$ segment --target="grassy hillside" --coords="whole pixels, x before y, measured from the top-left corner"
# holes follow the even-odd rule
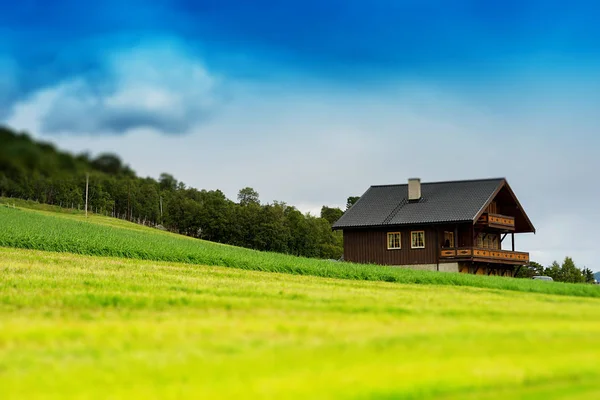
[[[337,278],[408,283],[454,285],[582,296],[600,297],[600,287],[592,285],[581,285],[517,279],[419,271],[370,265],[363,265],[297,257],[282,254],[261,252],[203,241],[156,230],[109,217],[95,216],[86,219],[80,214],[64,214],[0,207],[0,246],[13,247],[103,256],[111,256],[147,260],[181,262],[204,265],[233,267],[244,269]]]
[[[55,213],[74,214],[79,214],[84,215],[85,211],[83,210],[67,208],[60,207],[56,205],[52,205],[41,203],[31,200],[27,200],[15,198],[0,197],[0,206],[12,207],[17,208],[22,208],[34,210],[51,212]]]
[[[597,399],[600,395],[597,340],[600,334],[600,300],[463,287],[421,285],[332,279],[183,264],[0,248],[0,385],[3,399],[70,398],[359,398],[542,398]],[[40,216],[23,212],[23,218]],[[39,219],[48,225],[54,219]]]

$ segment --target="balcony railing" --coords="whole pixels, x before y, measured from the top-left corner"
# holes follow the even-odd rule
[[[470,261],[495,262],[519,265],[529,263],[529,253],[521,252],[471,247],[464,247],[462,248],[446,248],[441,250],[440,255],[440,260]]]
[[[510,216],[501,215],[499,214],[485,213],[479,218],[478,223],[486,226],[490,228],[504,230],[515,231],[515,218]]]

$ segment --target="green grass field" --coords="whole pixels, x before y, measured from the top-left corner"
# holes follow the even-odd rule
[[[303,259],[277,254],[267,254],[194,240],[108,218],[63,214],[0,208],[0,286],[0,399],[72,398],[151,399],[212,398],[311,398],[393,399],[402,398],[489,399],[600,399],[600,304],[595,287],[511,279],[422,272]]]
[[[5,399],[56,398],[393,398],[598,398],[600,394],[599,377],[600,300],[476,288],[342,280],[241,270],[229,268],[87,256],[2,248],[0,252],[0,386]]]
[[[49,212],[65,214],[70,214],[74,215],[79,214],[85,215],[85,211],[80,209],[63,208],[55,205],[51,205],[37,202],[38,201],[27,200],[15,198],[0,197],[0,206],[16,207],[28,209],[33,210],[45,211]]]
[[[180,262],[203,265],[233,267],[243,269],[347,279],[409,283],[468,286],[591,297],[600,297],[600,287],[589,285],[556,283],[498,277],[487,277],[464,274],[451,274],[338,262],[297,257],[282,254],[261,252],[199,240],[169,233],[108,217],[92,216],[86,219],[82,214],[57,214],[49,212],[0,207],[0,246],[63,252],[91,255],[122,257],[146,260]]]

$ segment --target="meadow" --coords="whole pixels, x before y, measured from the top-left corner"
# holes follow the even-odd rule
[[[597,399],[600,395],[597,340],[600,335],[600,294],[597,286],[418,271],[303,258],[249,250],[190,238],[107,217],[72,212],[58,213],[43,207],[33,210],[0,206],[0,384],[3,399],[70,398],[353,398],[449,398],[566,398]]]
[[[157,230],[109,217],[91,215],[87,218],[81,213],[58,213],[0,206],[0,246],[100,256],[119,257],[144,260],[178,262],[201,265],[232,267],[241,269],[345,279],[407,283],[465,286],[589,297],[600,297],[600,287],[592,285],[541,282],[530,280],[430,272],[305,258],[277,253],[268,253],[200,240]]]
[[[355,399],[438,398],[457,399],[528,398],[600,399],[599,299],[448,285],[410,284],[293,275],[181,263],[82,255],[0,247],[0,384],[3,399],[72,398],[150,399],[181,398],[350,398]]]

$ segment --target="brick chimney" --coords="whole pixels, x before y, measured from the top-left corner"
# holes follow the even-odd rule
[[[408,200],[411,201],[416,201],[420,200],[422,196],[421,193],[421,183],[420,178],[409,178],[408,181]]]

